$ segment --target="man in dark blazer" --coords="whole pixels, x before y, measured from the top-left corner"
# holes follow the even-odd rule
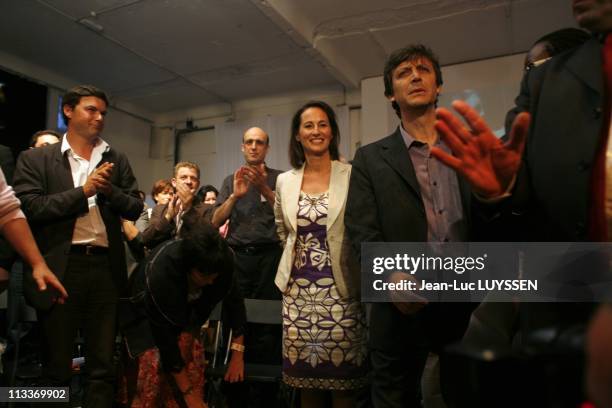
[[[360,254],[362,242],[425,242],[463,241],[468,239],[470,227],[470,192],[459,178],[431,157],[430,151],[433,146],[442,146],[434,127],[436,102],[442,85],[442,74],[436,57],[427,47],[416,45],[397,50],[388,58],[384,71],[385,93],[402,122],[392,135],[361,148],[355,153],[345,214],[346,231],[356,251]],[[470,315],[460,307],[453,306],[445,310],[444,305],[421,302],[403,302],[398,298],[393,302],[372,304],[370,322],[370,352],[372,367],[372,402],[375,407],[420,407],[420,380],[429,351],[439,352],[446,343],[461,337]]]
[[[121,231],[121,218],[136,220],[144,206],[137,192],[137,184],[126,157],[112,148],[100,138],[109,101],[104,92],[92,86],[85,85],[72,88],[63,96],[63,115],[67,125],[67,132],[60,143],[26,151],[19,156],[14,182],[15,191],[20,199],[42,253],[50,267],[64,285],[70,295],[64,304],[53,303],[49,295],[37,291],[31,279],[26,279],[23,286],[26,297],[37,310],[43,333],[43,374],[45,385],[67,386],[71,377],[71,362],[77,328],[82,327],[86,341],[86,371],[88,382],[83,403],[87,407],[110,407],[113,401],[115,374],[113,362],[117,301],[127,279],[124,249]]]

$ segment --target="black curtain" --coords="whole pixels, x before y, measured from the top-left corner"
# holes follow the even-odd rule
[[[37,131],[46,129],[47,101],[47,87],[28,80],[13,74],[0,70],[0,144],[7,146],[11,149],[15,158],[23,150],[27,149],[32,135]]]

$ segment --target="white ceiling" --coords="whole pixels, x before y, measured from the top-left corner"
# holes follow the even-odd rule
[[[395,49],[410,43],[421,42],[433,48],[444,65],[524,52],[536,38],[558,28],[574,25],[569,0],[228,0],[1,0],[0,5],[0,51],[23,59],[79,83],[93,83],[109,92],[116,100],[128,102],[152,114],[307,89],[322,86],[357,88],[363,78],[380,75],[386,56]]]

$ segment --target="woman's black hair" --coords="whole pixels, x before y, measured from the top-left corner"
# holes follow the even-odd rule
[[[208,275],[217,273],[224,274],[233,269],[233,255],[231,250],[227,243],[220,235],[218,229],[213,226],[202,218],[196,211],[190,211],[184,215],[180,235],[182,240],[181,249],[182,255],[192,267],[196,268],[201,274]]]

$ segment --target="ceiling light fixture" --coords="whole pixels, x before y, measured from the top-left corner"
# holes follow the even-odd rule
[[[104,28],[103,26],[89,19],[82,19],[78,21],[80,22],[79,23],[92,30],[96,32],[103,32]]]

